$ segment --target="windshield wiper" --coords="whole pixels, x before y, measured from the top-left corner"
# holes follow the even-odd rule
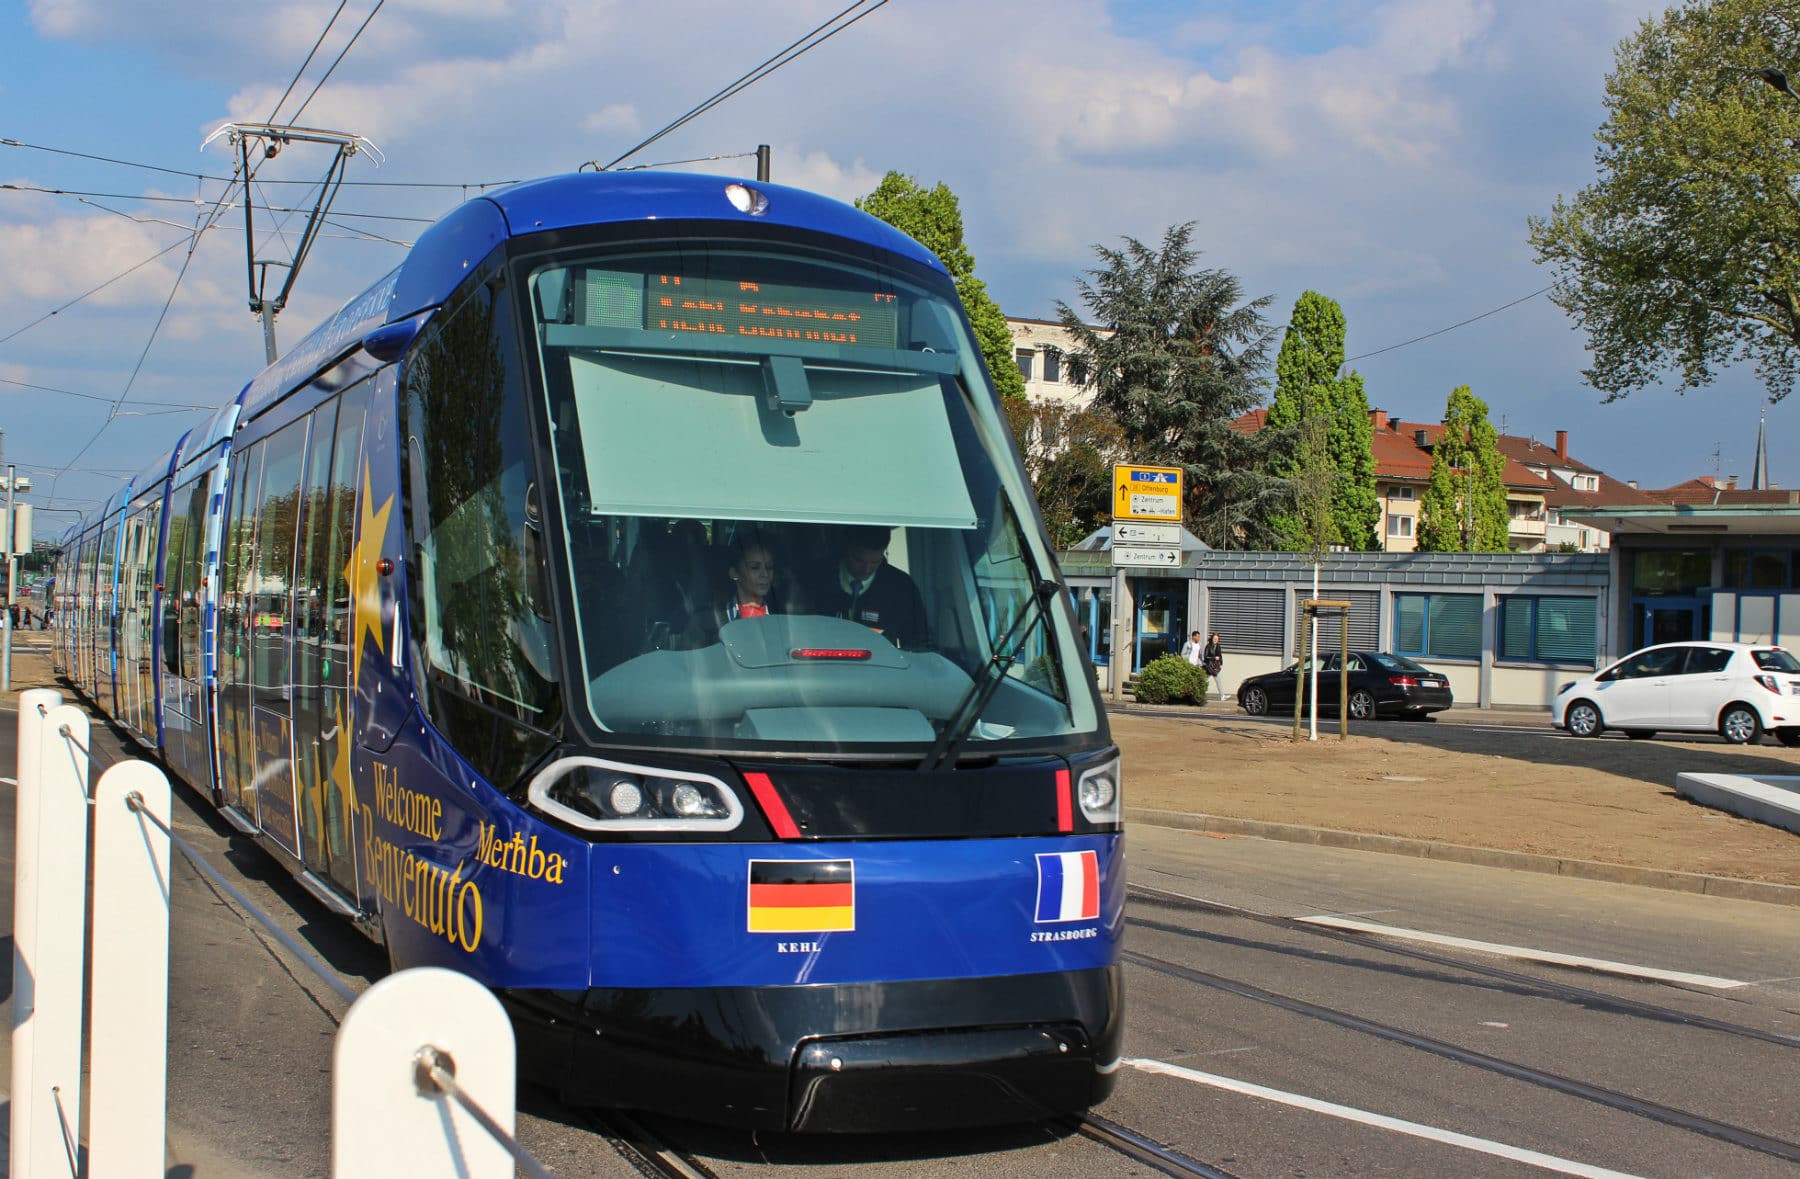
[[[992,656],[977,672],[971,686],[950,716],[937,740],[916,768],[921,772],[936,770],[947,760],[952,760],[972,731],[982,712],[1002,681],[1007,670],[1018,660],[1018,649],[1029,631],[1028,624],[1042,619],[1047,605],[1061,589],[1055,580],[1039,579],[1034,582],[1034,592],[995,646]]]

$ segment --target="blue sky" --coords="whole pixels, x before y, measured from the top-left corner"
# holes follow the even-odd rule
[[[1343,303],[1372,404],[1406,420],[1437,421],[1452,387],[1468,383],[1510,432],[1547,440],[1567,428],[1574,454],[1618,477],[1654,487],[1713,472],[1748,474],[1763,393],[1747,370],[1683,398],[1655,389],[1606,406],[1580,381],[1584,340],[1544,296],[1414,345],[1390,347],[1524,297],[1550,283],[1526,244],[1526,218],[1593,180],[1592,147],[1614,45],[1662,5],[1646,0],[1112,0],[1036,0],[1032,3],[896,0],[636,158],[642,164],[773,147],[774,179],[853,199],[893,167],[958,192],[981,276],[1008,313],[1047,319],[1101,244],[1194,220],[1203,264],[1232,270],[1280,323],[1301,291],[1314,288]],[[185,245],[26,331],[26,325],[182,239],[201,198],[217,196],[231,159],[200,142],[224,119],[264,120],[338,6],[335,0],[256,4],[202,0],[29,0],[0,7],[0,137],[33,147],[1,147],[0,217],[0,421],[7,460],[22,464],[44,505],[53,475],[96,439],[56,488],[56,506],[88,506],[204,416],[167,407],[223,403],[263,364],[260,328],[245,306],[243,237],[235,213],[202,238],[177,286]],[[773,0],[757,5],[496,0],[387,0],[300,121],[365,134],[384,155],[353,160],[351,180],[467,184],[551,174],[617,154],[848,2]],[[402,246],[333,228],[315,249],[277,331],[289,343],[400,259]],[[463,199],[463,189],[345,188],[335,211],[395,217],[343,222],[400,242]],[[286,110],[316,82],[376,0],[349,0]],[[265,180],[316,181],[327,158],[295,147],[262,170]],[[1769,407],[1773,477],[1800,485],[1782,444],[1795,410]],[[84,160],[45,148],[155,165],[186,176]],[[307,193],[297,182],[257,194],[280,203]],[[752,162],[734,158],[705,169],[747,174]],[[82,200],[32,187],[112,194]],[[109,425],[109,403],[130,389]]]

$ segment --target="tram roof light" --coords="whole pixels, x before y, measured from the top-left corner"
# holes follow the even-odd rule
[[[725,194],[728,201],[740,212],[756,216],[766,213],[769,205],[767,196],[761,192],[741,183],[732,183],[725,186]]]

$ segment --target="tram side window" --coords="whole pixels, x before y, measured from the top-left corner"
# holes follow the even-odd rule
[[[201,625],[203,620],[203,602],[206,595],[204,560],[208,524],[211,477],[204,475],[193,484],[187,517],[188,525],[185,542],[181,551],[182,587],[179,605],[182,635],[179,672],[188,679],[198,681],[202,675]]]
[[[407,363],[403,391],[409,530],[415,549],[411,618],[428,679],[425,703],[436,724],[457,729],[495,717],[542,732],[554,727],[561,705],[539,563],[541,548],[526,518],[526,498],[534,471],[510,293],[503,273],[472,279],[422,335]],[[542,742],[504,724],[495,730],[497,752],[485,771],[504,784]]]
[[[248,683],[247,642],[249,633],[248,594],[253,579],[248,564],[253,556],[256,513],[249,507],[257,501],[264,445],[257,443],[233,458],[233,488],[223,543],[225,551],[224,564],[221,574],[218,679],[221,684]]]
[[[170,496],[161,627],[165,671],[174,675],[182,675],[182,659],[181,606],[184,592],[192,592],[192,586],[186,582],[186,564],[183,558],[191,525],[188,509],[188,489],[184,487],[177,490]]]
[[[251,625],[252,684],[259,689],[278,689],[288,683],[288,596],[293,575],[302,466],[307,439],[308,419],[302,419],[279,430],[267,440],[261,502],[258,512],[255,572],[252,583]]]

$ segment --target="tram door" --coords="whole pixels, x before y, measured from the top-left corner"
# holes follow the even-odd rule
[[[248,604],[249,624],[251,735],[254,763],[252,783],[255,796],[254,820],[259,827],[292,855],[300,856],[293,756],[293,692],[291,681],[294,643],[291,602],[298,541],[302,476],[305,464],[310,420],[302,419],[277,430],[264,444],[263,479],[255,529],[256,542]]]
[[[309,870],[329,880],[347,897],[358,896],[350,834],[353,794],[348,769],[353,729],[349,694],[351,607],[345,570],[349,562],[355,521],[362,429],[371,383],[364,381],[314,412],[304,480],[301,488],[299,529],[291,597],[293,750],[301,857]]]

